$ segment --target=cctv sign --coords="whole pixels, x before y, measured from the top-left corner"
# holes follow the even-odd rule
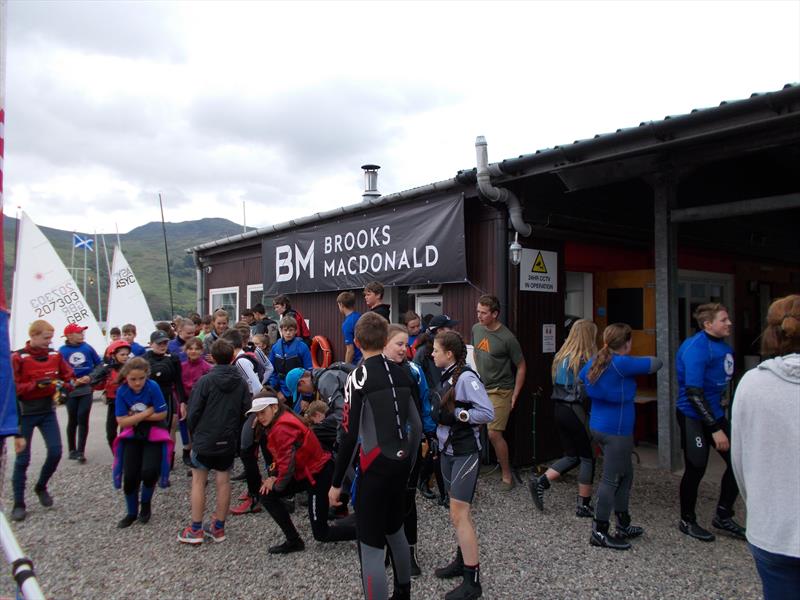
[[[558,256],[557,252],[543,250],[523,248],[520,263],[520,291],[545,292],[557,293],[558,271]]]

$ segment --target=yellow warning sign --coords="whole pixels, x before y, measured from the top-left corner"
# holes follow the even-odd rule
[[[542,255],[541,251],[539,251],[534,261],[531,272],[536,273],[541,273],[545,274],[548,273],[543,256]]]

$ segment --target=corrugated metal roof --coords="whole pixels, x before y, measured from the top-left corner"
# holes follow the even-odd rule
[[[689,113],[665,116],[662,120],[641,122],[638,126],[629,127],[583,139],[503,160],[489,165],[490,174],[498,180],[511,176],[515,177],[563,169],[589,162],[598,162],[612,158],[621,158],[674,144],[692,142],[698,138],[770,121],[800,116],[800,85],[791,82],[778,91],[754,94],[745,99],[722,101],[718,106],[692,109]],[[197,252],[217,247],[359,212],[374,206],[406,201],[428,195],[454,190],[460,187],[471,186],[476,182],[476,168],[460,171],[452,178],[311,215],[199,245],[186,251]]]

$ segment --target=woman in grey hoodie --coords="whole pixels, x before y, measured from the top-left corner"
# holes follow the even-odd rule
[[[731,447],[733,469],[747,507],[747,539],[761,578],[765,600],[796,598],[800,587],[800,524],[797,507],[800,481],[800,295],[792,295],[772,302],[767,315],[767,326],[762,336],[762,355],[769,358],[744,375],[737,389],[733,402]]]

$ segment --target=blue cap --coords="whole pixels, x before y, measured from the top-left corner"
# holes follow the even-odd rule
[[[307,371],[303,368],[294,368],[287,373],[285,380],[285,384],[293,396],[293,404],[297,405],[298,399],[298,391],[297,389],[299,381]]]

